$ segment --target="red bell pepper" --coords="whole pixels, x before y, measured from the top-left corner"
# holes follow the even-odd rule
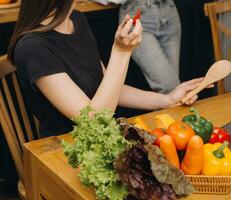
[[[141,15],[140,9],[138,9],[135,16],[133,18],[133,23],[134,27],[136,24],[136,20],[139,19],[140,19]]]
[[[213,130],[213,132],[209,141],[209,143],[213,143],[212,144],[219,142],[220,143],[224,143],[222,142],[226,141],[230,142],[230,139],[231,137],[228,132],[220,128],[216,127]]]

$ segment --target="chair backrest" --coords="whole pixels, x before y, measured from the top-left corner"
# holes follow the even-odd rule
[[[17,171],[23,183],[23,152],[22,147],[25,142],[33,140],[35,135],[36,129],[34,125],[34,118],[28,115],[28,109],[26,109],[26,105],[23,97],[17,77],[16,72],[16,68],[12,65],[10,61],[7,60],[7,56],[2,56],[0,59],[0,121],[2,128],[4,134],[16,166]]]
[[[222,46],[221,35],[223,34],[227,37],[231,39],[231,30],[226,26],[219,20],[219,15],[231,11],[231,0],[226,0],[228,1],[224,1],[207,3],[204,6],[205,15],[209,17],[211,28],[213,41],[214,51],[215,60],[217,61],[223,59],[224,57],[222,54]],[[225,92],[224,84],[224,80],[222,80],[218,82],[218,94],[221,94]]]

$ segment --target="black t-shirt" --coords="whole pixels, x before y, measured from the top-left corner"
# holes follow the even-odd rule
[[[72,34],[63,34],[54,30],[44,33],[32,33],[25,36],[17,42],[14,53],[14,61],[17,68],[19,76],[29,104],[33,113],[40,120],[40,134],[43,136],[47,136],[67,133],[73,129],[73,122],[66,117],[55,108],[38,89],[34,82],[43,76],[64,72],[67,73],[70,77],[83,91],[91,99],[94,95],[102,79],[103,75],[100,59],[96,42],[85,17],[81,12],[74,11],[71,16],[71,20],[73,21],[75,28],[75,32]]]

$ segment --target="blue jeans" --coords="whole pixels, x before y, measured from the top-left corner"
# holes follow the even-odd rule
[[[134,50],[132,56],[133,60],[139,65],[146,79],[153,91],[164,93],[167,93],[174,89],[180,82],[179,77],[179,57],[180,49],[181,27],[179,16],[173,0],[128,0],[125,4],[121,6],[120,11],[120,22],[127,13],[131,16],[135,14],[137,9],[139,8],[141,12],[141,20],[143,27],[143,36],[142,41],[139,47]]]

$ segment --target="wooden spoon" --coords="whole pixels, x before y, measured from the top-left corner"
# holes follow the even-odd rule
[[[181,101],[183,103],[184,103],[204,89],[211,84],[212,84],[224,78],[231,73],[231,62],[230,62],[226,60],[220,60],[213,64],[208,71],[204,79],[198,86],[198,87],[188,93]]]

